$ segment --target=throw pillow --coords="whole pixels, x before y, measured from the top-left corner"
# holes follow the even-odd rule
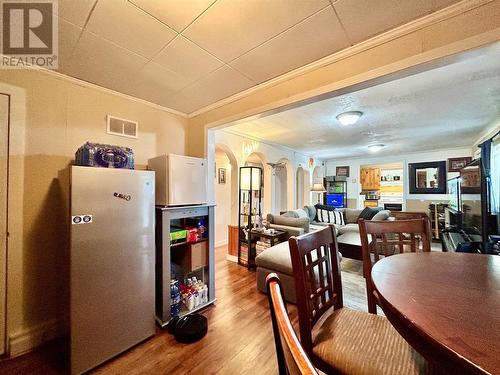
[[[366,220],[370,220],[376,215],[378,210],[375,210],[371,208],[367,207],[360,212],[359,218],[362,218]]]
[[[376,213],[371,220],[376,221],[383,221],[388,219],[389,217],[391,212],[388,210],[383,210]]]
[[[309,216],[307,212],[303,209],[298,209],[294,211],[298,214],[299,219],[300,218],[305,218],[309,219]]]
[[[333,224],[340,225],[345,225],[345,220],[342,212],[334,209],[329,209],[319,208],[317,209],[318,221],[320,222]]]

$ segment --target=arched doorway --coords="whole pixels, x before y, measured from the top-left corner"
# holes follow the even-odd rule
[[[290,160],[283,158],[272,164],[272,170],[274,186],[273,197],[273,213],[278,213],[286,211],[293,208],[296,203],[295,201],[294,188],[294,173]]]
[[[238,165],[235,157],[231,150],[226,146],[221,144],[216,144],[215,149],[215,176],[214,180],[215,210],[215,247],[226,245],[228,241],[228,225],[238,225]]]
[[[300,208],[304,206],[304,190],[305,180],[304,178],[305,174],[304,170],[300,165],[297,169],[296,176],[296,208]]]

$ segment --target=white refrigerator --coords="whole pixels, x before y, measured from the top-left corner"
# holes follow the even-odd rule
[[[151,336],[155,333],[155,252],[154,172],[133,170],[84,167],[72,166],[69,171],[70,191],[70,305],[71,346],[70,350],[71,374],[79,374],[89,370]]]

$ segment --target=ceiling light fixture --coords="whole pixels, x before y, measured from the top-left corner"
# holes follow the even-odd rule
[[[369,145],[368,147],[371,152],[377,152],[384,148],[387,145],[383,144],[371,144],[373,145]]]
[[[358,111],[348,111],[350,112],[345,112],[340,114],[336,117],[341,124],[345,126],[355,124],[363,114],[362,112]]]

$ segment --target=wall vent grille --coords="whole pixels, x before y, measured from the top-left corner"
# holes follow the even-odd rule
[[[109,115],[107,117],[107,133],[109,134],[131,138],[138,138],[138,122],[117,117]]]

